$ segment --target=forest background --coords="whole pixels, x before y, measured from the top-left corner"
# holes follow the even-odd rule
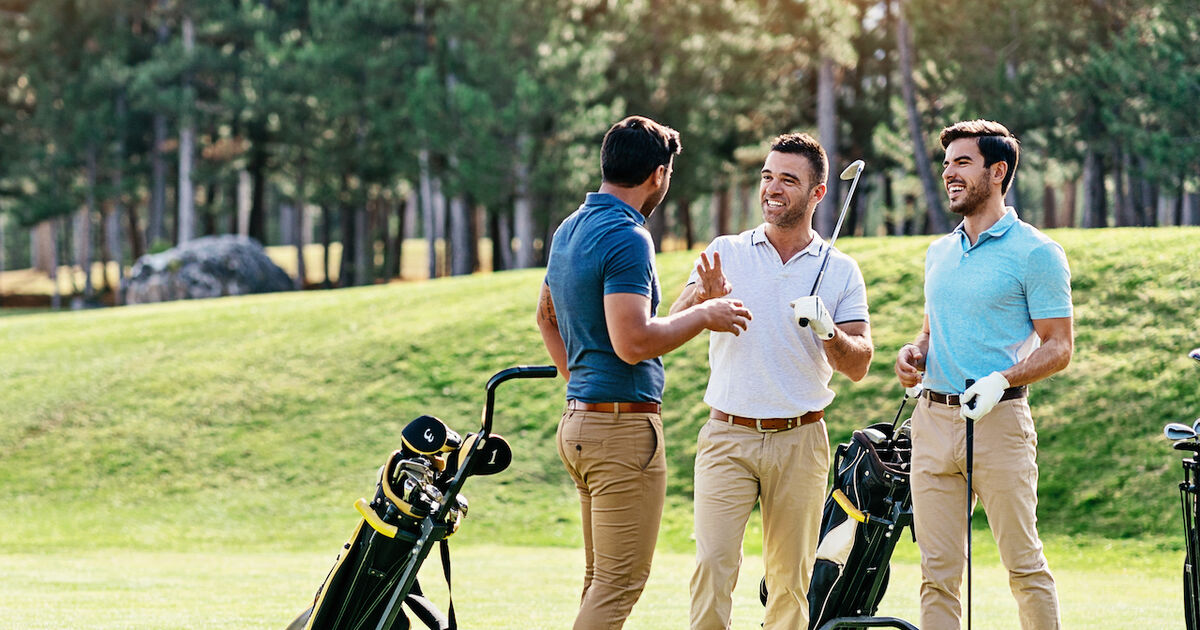
[[[353,0],[293,2],[250,0],[192,3],[173,0],[3,0],[0,4],[0,272],[31,267],[56,280],[43,299],[56,307],[68,293],[76,306],[121,302],[122,279],[136,258],[206,234],[241,233],[267,244],[314,249],[287,266],[299,286],[341,286],[538,266],[555,227],[598,184],[598,141],[611,122],[635,112],[680,129],[684,148],[667,204],[649,223],[660,249],[688,248],[757,223],[756,180],[769,137],[798,129],[815,134],[830,153],[833,177],[854,158],[868,164],[842,235],[935,234],[953,226],[941,191],[939,129],[959,119],[982,117],[1002,121],[1021,138],[1025,152],[1010,202],[1041,228],[1200,224],[1200,138],[1194,122],[1200,95],[1200,18],[1193,0],[987,0],[958,5],[926,0],[632,0]],[[0,279],[0,299],[17,306],[22,290]],[[829,236],[835,213],[817,214],[818,230]]]

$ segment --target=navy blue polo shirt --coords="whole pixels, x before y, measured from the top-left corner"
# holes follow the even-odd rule
[[[610,194],[589,193],[584,204],[560,224],[554,235],[548,260],[546,277],[567,354],[567,366],[571,374],[566,398],[587,402],[661,402],[664,383],[664,372],[661,358],[653,358],[631,365],[618,357],[609,338],[603,303],[605,294],[632,293],[650,298],[649,316],[653,317],[659,305],[660,295],[651,236],[644,226],[645,218],[635,209]]]

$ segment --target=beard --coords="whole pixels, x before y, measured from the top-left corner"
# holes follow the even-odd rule
[[[956,200],[951,201],[949,207],[950,211],[961,216],[970,216],[984,206],[989,196],[989,191],[986,185],[986,175],[974,181],[964,181],[965,189]]]
[[[648,218],[661,203],[668,191],[668,184],[664,180],[664,184],[657,189],[654,194],[648,197],[639,210],[642,215]]]
[[[811,197],[812,189],[816,186],[812,186],[798,199],[793,201],[787,206],[775,209],[773,215],[769,215],[765,207],[766,198],[760,202],[764,205],[763,212],[763,218],[765,222],[783,229],[790,229],[801,223],[810,209],[805,204]]]

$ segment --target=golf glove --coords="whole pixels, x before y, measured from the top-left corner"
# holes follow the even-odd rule
[[[960,413],[963,419],[977,420],[988,414],[1000,400],[1005,391],[1009,386],[1007,379],[999,372],[993,372],[966,389],[960,398]]]
[[[790,303],[794,311],[794,317],[799,325],[804,325],[805,320],[819,338],[826,340],[832,339],[835,334],[835,324],[819,296],[813,295],[799,298]]]

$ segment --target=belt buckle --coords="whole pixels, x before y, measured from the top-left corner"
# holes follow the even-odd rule
[[[766,429],[762,427],[762,418],[755,418],[755,427],[758,432],[763,433],[774,433],[780,431],[780,429]]]

